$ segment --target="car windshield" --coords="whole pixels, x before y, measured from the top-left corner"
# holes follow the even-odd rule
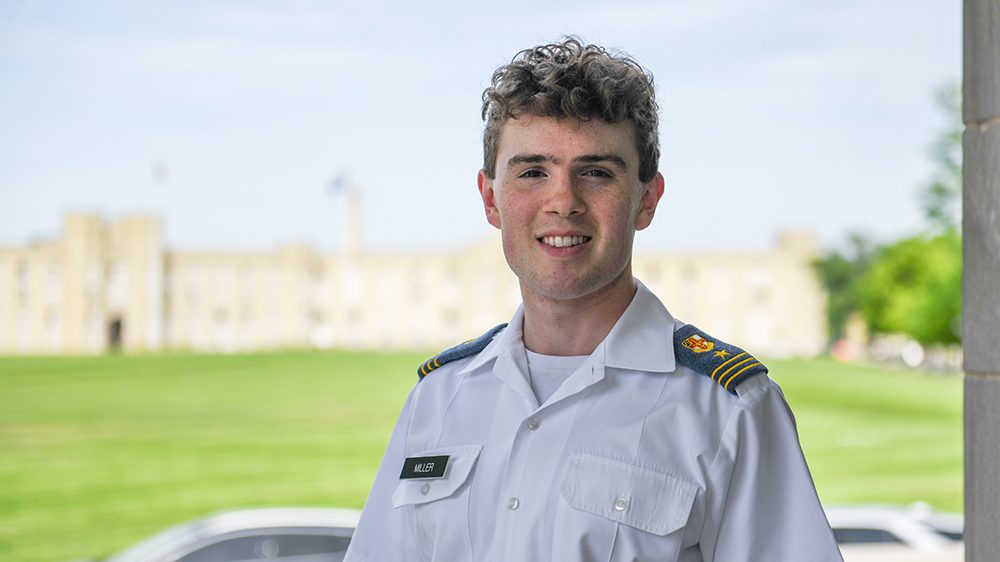
[[[962,531],[951,531],[939,529],[935,529],[935,532],[944,537],[950,540],[959,541],[963,541],[964,537]]]
[[[311,534],[289,530],[265,530],[264,532],[243,536],[220,537],[183,556],[179,562],[224,562],[279,559],[311,560],[329,562],[336,562],[342,560],[350,541],[350,536],[335,536],[327,534]]]
[[[103,562],[131,562],[139,560],[150,560],[154,554],[196,532],[198,527],[195,523],[189,522],[171,527],[125,550],[104,559]]]
[[[877,543],[903,543],[903,541],[890,532],[883,529],[863,528],[833,528],[836,541],[840,544]]]

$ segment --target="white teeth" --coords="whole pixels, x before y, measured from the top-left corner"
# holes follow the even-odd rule
[[[581,236],[546,236],[542,238],[543,243],[555,247],[569,247],[579,245],[590,239],[589,237]]]

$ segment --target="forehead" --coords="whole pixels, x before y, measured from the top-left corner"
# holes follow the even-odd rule
[[[587,120],[572,118],[556,118],[531,115],[523,115],[516,118],[510,118],[505,122],[500,131],[498,147],[498,164],[514,155],[523,154],[539,154],[566,157],[587,154],[616,154],[630,163],[639,161],[633,124],[626,122],[610,123],[598,118]]]

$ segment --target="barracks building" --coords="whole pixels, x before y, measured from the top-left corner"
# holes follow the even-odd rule
[[[187,251],[163,247],[161,220],[152,216],[133,216],[110,222],[95,214],[69,214],[59,239],[20,247],[0,247],[0,354],[89,354],[175,350],[226,352],[295,348],[398,350],[403,349],[442,350],[508,320],[520,301],[517,281],[505,263],[498,238],[448,253],[396,254],[362,253],[355,248],[340,255],[322,255],[305,246],[285,246],[269,252]],[[809,263],[820,254],[814,237],[806,232],[781,233],[772,251],[756,253],[635,253],[633,273],[657,294],[675,317],[705,328],[715,335],[769,357],[814,356],[826,348],[825,296]]]

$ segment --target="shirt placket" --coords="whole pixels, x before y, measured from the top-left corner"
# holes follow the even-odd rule
[[[576,400],[581,392],[604,377],[603,366],[594,366],[589,363],[567,380],[567,390],[557,391],[552,400],[542,407],[537,407],[521,420],[511,442],[500,495],[501,504],[498,508],[498,523],[497,536],[503,540],[500,554],[493,560],[547,559],[551,550],[551,534],[544,532],[555,507],[550,503],[558,484],[558,470],[562,464],[579,404]],[[537,405],[537,401],[531,400],[532,405]]]

